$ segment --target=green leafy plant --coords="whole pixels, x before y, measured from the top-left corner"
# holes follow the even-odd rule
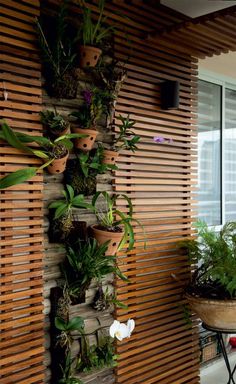
[[[120,120],[122,124],[118,125],[119,131],[113,143],[113,149],[117,151],[124,149],[134,152],[138,149],[137,146],[138,141],[140,140],[140,136],[135,135],[132,129],[135,124],[135,121],[130,119],[129,115],[128,114],[125,118],[121,115],[119,115],[118,119]]]
[[[68,291],[72,300],[76,301],[81,299],[91,283],[92,279],[96,279],[99,283],[103,277],[109,273],[113,273],[124,280],[127,280],[116,265],[115,257],[109,256],[104,256],[109,242],[99,245],[95,239],[88,238],[88,241],[82,242],[78,242],[76,248],[67,247],[66,252],[66,259],[61,268],[65,279]]]
[[[76,46],[77,36],[71,36],[71,26],[68,26],[67,20],[68,6],[68,0],[63,0],[57,16],[55,20],[50,19],[45,25],[50,25],[50,28],[44,28],[42,22],[37,19],[36,23],[39,39],[40,48],[41,48],[45,76],[47,80],[46,83],[47,88],[50,94],[57,97],[65,97],[72,98],[76,96],[77,86],[78,81],[75,69],[76,63]]]
[[[96,127],[98,121],[101,117],[103,113],[108,114],[108,105],[110,100],[112,96],[106,91],[100,89],[96,87],[92,87],[91,89],[87,89],[82,92],[83,100],[82,104],[77,111],[71,113],[70,115],[76,119],[75,122],[78,123],[81,128],[87,129],[92,127]]]
[[[236,297],[236,222],[229,222],[224,225],[222,229],[218,232],[208,228],[207,224],[199,220],[196,225],[198,232],[198,238],[187,239],[180,242],[179,247],[189,255],[191,261],[198,264],[192,274],[190,284],[186,287],[186,291],[193,295],[202,297],[224,299]]]
[[[37,171],[46,167],[50,164],[56,159],[61,158],[66,155],[73,146],[71,139],[80,137],[85,135],[77,134],[72,134],[64,135],[59,137],[54,140],[51,140],[45,137],[38,136],[25,134],[13,131],[6,122],[1,122],[0,139],[4,140],[10,145],[15,148],[44,160],[44,164],[39,167],[30,167],[19,170],[11,174],[4,177],[0,180],[0,189],[8,188],[9,187],[23,182],[27,180],[36,175]],[[40,146],[36,149],[30,146],[30,144],[35,143]]]
[[[67,168],[64,175],[65,182],[71,185],[74,189],[76,193],[82,193],[87,196],[96,193],[96,179],[97,175],[106,173],[109,170],[114,170],[118,168],[114,165],[108,164],[102,164],[103,158],[103,147],[99,144],[98,148],[86,153],[82,153],[77,154],[76,159],[69,160]]]
[[[77,316],[67,321],[59,317],[55,317],[55,327],[59,330],[61,331],[58,337],[58,341],[59,345],[63,348],[65,347],[67,352],[68,352],[71,346],[73,341],[73,336],[72,338],[71,332],[76,331],[80,332],[78,333],[83,335],[84,331],[84,319],[80,317]]]
[[[59,221],[63,231],[66,234],[68,234],[73,226],[73,208],[86,208],[93,209],[92,205],[84,201],[84,195],[80,194],[76,196],[74,190],[71,185],[66,185],[66,188],[62,191],[64,198],[50,203],[49,205],[49,209],[55,209],[54,216],[54,220]]]
[[[59,380],[59,384],[84,384],[82,383],[84,382],[79,379],[74,377],[75,371],[74,373],[75,369],[73,367],[74,363],[74,359],[71,358],[71,354],[69,351],[66,356],[65,365],[64,367],[60,366],[62,374],[62,378],[60,379]]]
[[[92,203],[100,228],[112,232],[124,232],[123,237],[119,245],[120,250],[128,241],[128,250],[132,249],[134,245],[134,232],[132,224],[135,223],[139,225],[143,228],[139,221],[133,218],[133,206],[131,201],[129,197],[124,194],[111,196],[108,192],[102,191],[104,192],[97,192],[92,199]],[[124,213],[116,208],[116,203],[118,198],[123,198],[127,203],[128,209],[128,213]],[[105,200],[106,206],[106,212],[102,212],[101,210],[97,208],[97,202],[100,195]]]
[[[94,46],[101,46],[102,43],[111,36],[114,31],[114,26],[106,26],[107,18],[103,16],[104,12],[105,0],[99,0],[98,4],[99,14],[97,21],[94,20],[91,10],[86,6],[84,0],[80,0],[80,5],[83,13],[82,18],[83,16],[81,28],[82,41],[83,45]]]
[[[77,368],[78,371],[87,373],[95,369],[101,369],[107,367],[114,367],[117,365],[117,361],[118,355],[115,354],[115,349],[113,341],[115,341],[109,336],[101,336],[97,338],[99,344],[95,345],[89,345],[89,342],[86,336],[81,338],[81,350],[78,357]]]
[[[60,135],[60,133],[64,131],[69,127],[69,123],[62,115],[58,114],[56,110],[55,111],[55,112],[50,110],[47,110],[40,112],[40,116],[42,124],[44,124],[47,128],[49,134],[51,134],[51,133]]]
[[[92,303],[92,307],[96,310],[99,311],[103,311],[110,308],[114,305],[117,307],[124,309],[128,309],[128,306],[122,303],[121,301],[117,300],[116,295],[114,292],[110,292],[107,286],[104,292],[102,285],[100,283],[99,285]]]

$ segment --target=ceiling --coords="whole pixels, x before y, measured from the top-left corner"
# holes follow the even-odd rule
[[[173,9],[187,16],[194,18],[200,16],[220,10],[229,7],[236,5],[236,1],[220,0],[161,0],[161,4],[168,7]]]

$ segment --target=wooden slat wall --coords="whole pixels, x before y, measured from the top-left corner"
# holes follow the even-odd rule
[[[19,384],[42,383],[44,379],[44,343],[43,332],[42,265],[42,176],[38,175],[29,182],[0,191],[0,326],[1,333],[0,340],[0,384],[15,383]],[[41,69],[36,47],[35,18],[39,13],[39,0],[1,0],[0,9],[0,118],[4,118],[16,130],[41,134],[41,126],[38,113],[41,108]],[[0,176],[7,174],[25,166],[39,164],[37,160],[0,142]],[[4,101],[4,84],[9,98]]]
[[[186,54],[177,52],[174,41],[168,47],[158,42],[148,42],[143,38],[154,25],[160,27],[177,21],[173,14],[148,6],[148,2],[134,0],[128,3],[120,0],[112,2],[118,5],[118,10],[127,17],[127,27],[131,46],[124,40],[125,34],[120,33],[116,41],[115,50],[117,59],[124,59],[132,47],[131,57],[128,66],[128,77],[120,93],[116,108],[116,116],[129,113],[136,122],[135,133],[141,136],[139,150],[134,155],[124,151],[119,160],[119,169],[116,173],[114,188],[118,193],[126,193],[131,198],[135,208],[135,218],[140,220],[145,227],[147,247],[143,249],[144,238],[141,228],[136,227],[136,248],[128,254],[121,253],[119,257],[120,268],[130,279],[129,286],[120,280],[116,282],[118,299],[128,305],[128,310],[117,309],[116,313],[119,321],[127,321],[129,317],[135,319],[136,325],[135,332],[127,342],[118,343],[117,351],[120,356],[115,381],[120,384],[162,384],[199,383],[199,357],[197,328],[188,326],[183,314],[184,301],[181,296],[183,283],[189,276],[189,265],[187,259],[176,251],[176,242],[186,235],[191,234],[191,224],[194,213],[193,208],[194,178],[193,163],[195,159],[197,76],[197,60]],[[180,109],[171,111],[160,110],[160,82],[167,79],[180,81]],[[161,136],[169,139],[173,139],[173,143],[156,144],[153,140],[154,136]],[[172,274],[176,275],[177,281],[173,279]],[[125,208],[120,200],[120,207]]]

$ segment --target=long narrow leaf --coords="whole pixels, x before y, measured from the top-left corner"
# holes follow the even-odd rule
[[[33,167],[31,167],[27,168],[21,169],[10,174],[0,179],[0,189],[4,189],[14,185],[20,184],[36,175],[37,171],[37,168]]]

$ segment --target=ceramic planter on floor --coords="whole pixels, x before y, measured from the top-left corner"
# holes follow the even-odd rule
[[[64,157],[58,159],[54,159],[51,164],[50,163],[47,167],[48,172],[51,174],[58,174],[63,173],[66,167],[66,163],[69,155],[69,151]]]
[[[122,232],[113,232],[100,229],[99,229],[98,225],[92,225],[91,227],[93,236],[97,241],[100,245],[110,240],[110,242],[108,246],[108,249],[105,255],[107,256],[111,255],[112,256],[113,255],[117,252],[119,244],[123,237],[124,233]]]
[[[92,128],[90,129],[85,129],[74,126],[73,125],[72,129],[74,133],[84,134],[88,137],[75,139],[75,148],[80,149],[84,151],[90,151],[93,147],[95,140],[98,134],[98,131]]]
[[[119,155],[120,154],[116,151],[108,150],[104,149],[103,156],[103,158],[102,163],[105,164],[113,164],[113,165],[115,164],[117,159]]]
[[[221,330],[227,330],[231,331],[236,329],[236,300],[229,300],[231,299],[226,300],[208,299],[207,298],[195,297],[189,294],[184,295],[187,299],[191,308],[200,318],[204,323],[210,327],[215,328]]]
[[[81,68],[90,67],[95,67],[101,55],[102,51],[101,49],[91,46],[80,46],[80,66]]]

